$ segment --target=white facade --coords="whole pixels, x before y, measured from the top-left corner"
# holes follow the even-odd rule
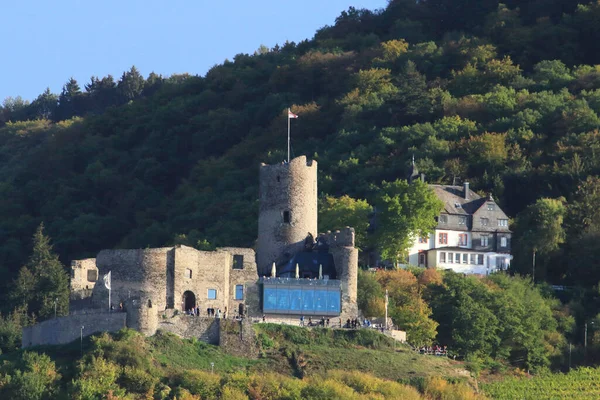
[[[450,269],[458,273],[475,274],[488,274],[508,267],[512,258],[510,254],[473,250],[472,233],[468,231],[463,231],[436,229],[434,233],[429,235],[424,242],[417,237],[409,251],[408,264],[423,267],[442,269]]]

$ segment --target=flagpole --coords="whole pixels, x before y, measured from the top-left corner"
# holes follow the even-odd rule
[[[290,159],[290,111],[291,113],[290,108],[288,108],[287,123],[288,123],[287,140],[287,161],[289,165]]]
[[[385,328],[387,331],[388,327],[388,291],[386,288],[385,297]]]

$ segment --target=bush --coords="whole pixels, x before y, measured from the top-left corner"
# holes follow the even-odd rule
[[[470,387],[463,383],[455,383],[453,384],[439,377],[431,377],[426,380],[424,393],[428,399],[437,400],[474,400],[482,398],[482,397],[476,394]]]
[[[0,382],[0,398],[20,400],[39,400],[47,398],[52,398],[57,391],[58,382],[61,377],[56,370],[55,364],[47,355],[29,352],[25,352],[17,365],[19,369],[15,370],[13,375],[6,375]]]
[[[125,388],[127,391],[142,394],[153,391],[154,387],[158,382],[158,378],[143,370],[128,366],[124,368],[121,378],[119,381],[121,386]]]
[[[198,395],[203,399],[215,399],[219,396],[221,384],[221,379],[219,375],[199,370],[189,370],[191,371],[186,371],[174,377],[174,382],[181,387],[187,389],[192,395]]]

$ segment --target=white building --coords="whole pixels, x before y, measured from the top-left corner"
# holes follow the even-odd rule
[[[434,233],[424,238],[416,238],[413,246],[409,251],[408,264],[431,268],[450,269],[460,273],[486,274],[499,270],[507,269],[512,258],[510,253],[511,245],[511,232],[508,227],[508,217],[495,202],[490,194],[486,199],[471,191],[467,182],[463,186],[433,185],[428,185],[445,205],[437,220],[438,223]]]

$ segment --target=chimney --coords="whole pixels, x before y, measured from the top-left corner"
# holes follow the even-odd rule
[[[464,191],[464,199],[468,200],[469,184],[469,182],[465,182],[463,183]]]

